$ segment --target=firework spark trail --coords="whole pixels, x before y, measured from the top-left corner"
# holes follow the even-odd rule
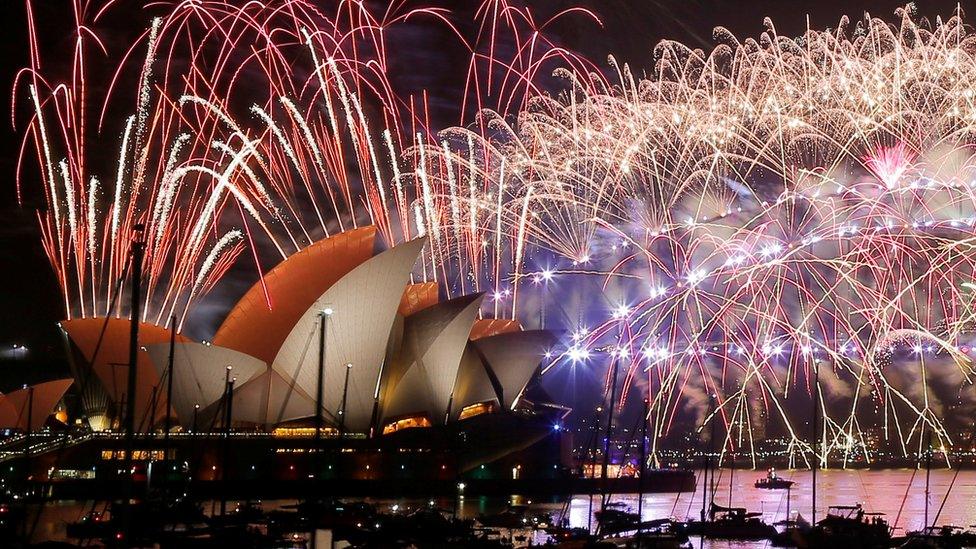
[[[560,360],[577,361],[602,351],[629,359],[626,383],[645,375],[660,390],[685,397],[718,394],[729,449],[746,444],[775,424],[791,438],[790,449],[810,448],[792,421],[791,402],[811,392],[810,373],[815,360],[831,371],[822,381],[826,452],[848,456],[867,448],[865,422],[883,426],[884,434],[908,448],[930,429],[947,445],[952,443],[946,420],[959,420],[972,405],[972,300],[965,288],[976,265],[976,172],[971,148],[976,138],[976,102],[971,84],[976,73],[976,39],[955,16],[928,28],[902,9],[897,26],[873,18],[834,32],[809,31],[799,39],[777,36],[772,26],[760,39],[741,42],[719,28],[720,45],[706,54],[669,41],[657,47],[654,75],[640,81],[622,69],[617,88],[581,87],[561,98],[537,97],[511,126],[496,118],[493,134],[473,145],[486,152],[459,168],[504,185],[511,203],[494,208],[508,227],[521,227],[513,206],[533,195],[524,242],[538,254],[547,248],[577,265],[590,265],[595,276],[605,276],[609,318],[577,336]],[[678,397],[655,400],[667,426],[675,419]],[[620,342],[609,328],[624,320],[629,326]],[[427,180],[435,181],[436,156],[424,163]]]
[[[422,278],[441,278],[450,294],[503,285],[512,256],[524,254],[532,224],[513,222],[530,204],[527,196],[501,191],[488,169],[467,170],[462,190],[460,164],[450,161],[453,144],[443,141],[427,123],[427,97],[401,97],[386,77],[390,66],[388,38],[396,27],[421,20],[442,25],[470,52],[470,66],[464,85],[475,111],[490,107],[501,116],[524,107],[550,69],[571,75],[577,88],[592,90],[603,87],[592,63],[558,46],[546,33],[555,22],[574,16],[599,23],[592,13],[574,8],[538,17],[532,10],[506,2],[484,0],[475,11],[476,27],[469,36],[449,10],[436,6],[409,9],[398,3],[380,9],[345,0],[328,10],[309,0],[288,0],[278,3],[218,1],[153,3],[143,31],[117,52],[92,29],[110,27],[114,18],[123,17],[129,27],[133,11],[151,6],[86,0],[73,1],[75,41],[70,75],[42,71],[42,60],[52,53],[41,49],[30,0],[27,5],[31,61],[15,82],[12,121],[19,126],[17,99],[27,88],[33,115],[25,121],[16,192],[22,198],[25,161],[35,152],[47,209],[38,215],[44,247],[62,288],[66,317],[124,313],[124,299],[111,311],[107,309],[127,261],[131,235],[136,225],[145,224],[147,240],[144,319],[158,322],[176,313],[184,320],[194,301],[215,285],[248,242],[258,274],[321,236],[371,220],[391,245],[425,232],[435,235],[436,247],[426,252]],[[469,136],[469,147],[458,154],[470,159],[494,155]],[[102,76],[108,84],[99,96],[90,96],[88,79]],[[487,132],[494,118],[477,116],[477,132]],[[243,215],[257,219],[258,234],[251,233]],[[101,152],[119,147],[113,163]],[[491,250],[505,242],[513,242],[510,250]],[[264,248],[275,249],[274,257],[263,258]],[[224,240],[242,230],[246,238]],[[470,109],[461,105],[462,123]]]
[[[204,212],[215,187],[205,176],[221,173],[239,149],[211,145],[236,139],[249,146],[253,140],[224,113],[251,105],[250,90],[240,91],[241,73],[260,74],[274,92],[260,108],[266,109],[286,93],[299,97],[305,83],[291,75],[287,49],[306,52],[299,28],[316,28],[314,43],[332,60],[332,70],[348,79],[352,90],[379,90],[381,105],[392,105],[396,99],[386,82],[377,82],[375,68],[356,72],[370,66],[368,60],[350,57],[345,49],[349,40],[360,40],[386,24],[366,12],[323,14],[309,2],[289,2],[288,9],[253,2],[241,7],[223,2],[174,3],[170,12],[154,19],[119,59],[107,91],[98,101],[103,105],[96,124],[88,123],[85,94],[89,62],[105,63],[105,59],[88,60],[91,53],[111,54],[90,27],[93,20],[112,17],[118,6],[80,0],[73,3],[78,47],[73,50],[73,73],[65,77],[43,73],[32,11],[28,2],[32,65],[26,70],[34,116],[26,122],[23,151],[36,147],[48,210],[39,216],[45,248],[63,289],[67,316],[123,312],[104,309],[127,259],[129,234],[136,223],[148,223],[146,316],[161,318],[172,303],[188,309],[193,298],[212,286],[227,269],[221,258],[204,258],[201,238],[219,240],[225,202],[210,216],[212,229],[198,231],[190,241],[180,232]],[[124,125],[118,159],[114,169],[115,183],[105,200],[95,195],[96,179],[97,157],[86,147],[110,139],[115,121],[106,113],[119,110],[134,112]],[[278,210],[291,204],[273,203],[249,164],[232,175],[241,200],[261,205],[269,222],[276,222],[296,250],[301,247],[291,236],[296,224],[286,226]],[[128,67],[138,68],[134,106],[126,107],[122,103]],[[192,274],[205,262],[211,265],[204,281]],[[188,166],[200,167],[193,179],[180,178]],[[235,246],[215,246],[228,258],[237,253]],[[280,175],[284,170],[263,166],[262,172]],[[260,152],[253,150],[249,160],[261,165]],[[54,169],[55,157],[64,157],[60,171]],[[335,218],[348,219],[351,212],[335,212]],[[364,55],[379,51],[379,47],[366,47]],[[311,240],[298,219],[306,243]],[[271,240],[278,246],[279,234]]]
[[[976,40],[955,16],[930,26],[902,10],[894,27],[874,18],[797,38],[778,36],[772,26],[758,39],[741,41],[719,28],[711,53],[664,41],[655,50],[654,71],[643,79],[612,61],[613,86],[586,61],[558,47],[543,31],[559,18],[590,12],[569,9],[540,24],[531,10],[498,0],[479,3],[475,35],[467,37],[440,8],[373,13],[362,3],[342,2],[334,13],[322,13],[311,1],[291,0],[284,11],[255,1],[242,6],[218,1],[175,3],[125,52],[106,95],[99,124],[122,137],[114,193],[99,200],[86,142],[81,78],[77,90],[47,83],[34,60],[33,111],[24,140],[34,144],[49,210],[39,215],[44,246],[58,275],[69,315],[100,308],[125,265],[130,229],[144,221],[155,248],[148,270],[147,318],[186,317],[192,302],[215,285],[248,243],[259,272],[323,235],[372,221],[390,245],[425,233],[432,239],[418,278],[440,280],[449,294],[490,289],[495,315],[528,317],[519,300],[537,296],[519,283],[536,264],[557,263],[546,276],[600,278],[607,310],[578,310],[581,324],[559,361],[615,360],[625,369],[624,388],[645,384],[659,393],[652,410],[665,435],[682,413],[715,395],[720,408],[707,418],[724,423],[727,448],[752,447],[768,430],[786,432],[795,452],[810,448],[793,417],[799,401],[817,391],[824,393],[824,452],[863,452],[871,423],[906,449],[919,444],[926,429],[950,445],[948,421],[972,408],[948,400],[946,384],[969,397],[974,373],[967,353],[974,314],[966,287],[976,262],[976,160],[971,151],[976,138]],[[388,63],[387,29],[420,16],[444,21],[471,53],[459,127],[438,132],[427,123],[428,96],[401,98],[384,76]],[[125,125],[106,117],[129,66],[140,67],[132,116]],[[539,82],[550,68],[567,81],[564,93],[546,96]],[[810,387],[813,363],[824,366],[820,388]],[[293,70],[297,58],[310,70]]]
[[[154,283],[161,278],[171,284],[182,284],[175,277],[166,274],[175,263],[174,255],[154,251],[179,253],[169,242],[169,211],[175,201],[191,210],[201,202],[189,195],[200,192],[198,188],[189,189],[183,196],[167,182],[186,138],[177,138],[169,162],[148,163],[148,159],[158,153],[169,139],[160,124],[168,115],[153,101],[155,80],[153,71],[160,21],[154,20],[148,35],[147,53],[138,82],[136,113],[126,121],[110,200],[104,202],[98,194],[98,177],[87,173],[89,163],[85,129],[94,126],[86,123],[84,51],[92,49],[79,46],[75,51],[75,62],[69,84],[56,85],[40,74],[40,54],[33,51],[30,90],[35,116],[28,122],[25,145],[32,136],[37,137],[38,153],[43,160],[41,174],[47,189],[48,211],[39,216],[45,247],[64,290],[66,312],[68,316],[112,313],[105,309],[117,278],[123,272],[128,250],[128,233],[136,223],[150,221],[151,242],[147,275],[147,304],[152,301]],[[90,40],[104,51],[102,44],[87,26],[92,11],[89,3],[75,2],[78,43]],[[146,165],[165,166],[161,174],[150,174],[145,169]],[[50,168],[54,155],[62,156],[59,173]],[[52,119],[64,125],[50,133],[48,123]],[[213,268],[211,277],[219,276],[219,269]],[[155,213],[147,220],[148,210]],[[70,290],[77,285],[77,294]]]

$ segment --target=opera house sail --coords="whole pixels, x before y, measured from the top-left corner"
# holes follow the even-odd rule
[[[149,323],[140,325],[136,399],[141,458],[152,459],[164,455],[186,461],[188,477],[201,481],[228,479],[264,467],[271,478],[329,477],[359,479],[400,477],[446,479],[477,469],[479,475],[510,475],[510,462],[536,443],[554,445],[552,427],[568,410],[519,402],[519,397],[535,376],[555,337],[544,331],[523,331],[516,320],[483,318],[481,293],[445,299],[438,283],[419,279],[414,269],[427,242],[424,237],[385,249],[374,227],[363,227],[320,240],[283,261],[243,294],[209,341],[195,341]],[[128,321],[121,318],[88,318],[61,323],[74,355],[73,371],[87,430],[103,434],[66,452],[74,467],[104,467],[119,455],[115,428],[124,402]],[[558,450],[546,449],[548,471],[562,470]],[[163,425],[174,426],[166,438],[172,448],[159,448]],[[317,417],[324,418],[323,438],[316,437]],[[215,451],[223,444],[234,445],[229,453]]]

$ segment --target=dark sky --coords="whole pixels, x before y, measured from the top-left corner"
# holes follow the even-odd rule
[[[652,47],[661,39],[675,39],[707,49],[712,43],[712,28],[723,25],[739,37],[754,36],[763,30],[763,17],[772,17],[781,35],[798,35],[809,24],[814,28],[834,27],[844,13],[857,19],[866,10],[878,17],[893,19],[893,11],[903,3],[896,1],[763,0],[750,2],[743,0],[593,0],[582,2],[598,13],[605,26],[601,29],[589,23],[569,23],[556,28],[558,42],[587,56],[604,68],[608,54],[614,54],[639,72],[650,65]],[[7,390],[15,381],[52,377],[65,371],[60,339],[55,323],[64,316],[55,281],[40,247],[32,203],[24,210],[15,204],[14,172],[19,138],[12,130],[6,113],[0,136],[0,240],[0,390]],[[414,72],[400,76],[414,86],[425,85],[432,88],[433,103],[441,105],[441,117],[449,120],[457,91],[450,88],[458,79],[448,71],[464,64],[452,62],[450,49],[437,44],[444,36],[420,28],[413,30],[417,46],[401,54]],[[0,44],[0,88],[7,111],[14,72],[27,62],[27,38],[23,0],[0,1],[0,16],[4,22],[4,37]],[[71,13],[69,0],[34,0],[41,16],[37,22],[44,46],[63,45],[71,39],[63,33]],[[953,13],[957,3],[949,0],[924,0],[916,3],[919,13],[928,17]],[[562,0],[529,1],[543,12],[573,3]],[[149,25],[148,18],[119,29],[121,35]],[[14,345],[28,345],[29,352],[11,352]],[[456,3],[470,10],[473,0]],[[117,137],[113,132],[108,136],[114,149]],[[415,58],[426,62],[410,63]]]

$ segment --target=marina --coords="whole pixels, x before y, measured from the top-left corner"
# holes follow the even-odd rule
[[[866,512],[884,513],[884,517],[894,529],[893,538],[903,537],[910,531],[923,530],[925,505],[921,472],[907,469],[888,470],[826,470],[819,473],[821,488],[818,492],[820,514],[824,514],[830,506],[860,503]],[[434,507],[449,517],[456,511],[458,517],[475,520],[482,516],[497,516],[513,506],[525,509],[517,518],[549,516],[557,520],[563,512],[570,528],[585,529],[596,524],[596,518],[590,512],[589,495],[577,495],[570,498],[568,507],[559,497],[466,496],[458,499],[439,496],[427,497],[386,497],[346,498],[350,503],[363,502],[373,506],[379,512],[390,513]],[[976,511],[976,471],[962,471],[953,484],[954,471],[938,469],[931,472],[932,509],[938,509],[947,490],[952,486],[951,494],[938,517],[938,524],[956,525],[963,531],[969,528],[967,523]],[[644,494],[641,519],[650,526],[660,519],[672,519],[677,522],[697,518],[701,494],[696,492]],[[747,470],[733,488],[739,495],[738,504],[760,513],[764,522],[773,526],[787,519],[786,491],[755,490]],[[46,506],[35,534],[34,541],[66,539],[66,524],[79,520],[92,508],[101,509],[105,502],[95,505],[73,501],[61,501]],[[783,471],[783,475],[795,481],[790,507],[808,518],[811,494],[809,471]],[[720,549],[732,547],[770,547],[770,540],[734,541],[715,539],[699,540],[693,537],[693,546]],[[623,512],[636,513],[637,494],[621,494],[611,497]],[[526,536],[524,544],[531,540],[537,545],[545,542],[551,535],[541,529],[521,529],[517,535]],[[262,511],[268,512],[294,505],[298,500],[261,500]],[[201,503],[203,512],[209,513],[220,506],[216,500],[206,500]],[[720,491],[727,491],[728,474],[720,475]],[[228,509],[233,510],[244,501],[229,500]],[[593,499],[598,507],[599,494]]]

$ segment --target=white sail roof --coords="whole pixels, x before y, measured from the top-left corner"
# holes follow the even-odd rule
[[[171,405],[183,426],[189,426],[193,419],[194,405],[200,405],[201,409],[206,409],[223,397],[227,372],[226,367],[231,366],[231,377],[236,379],[235,386],[241,386],[267,370],[267,366],[264,362],[249,355],[227,348],[190,342],[192,343],[176,343],[174,357],[173,401]],[[169,344],[154,344],[146,347],[161,382],[160,400],[164,402],[166,397],[166,372],[169,361]]]
[[[314,397],[296,385],[295,380],[289,380],[276,370],[269,369],[244,384],[235,386],[233,408],[233,421],[258,424],[268,426],[295,419],[304,418],[314,415],[315,404]]]
[[[496,377],[502,387],[502,405],[507,408],[511,408],[535,372],[545,353],[555,343],[555,336],[550,332],[543,330],[534,330],[499,334],[477,340],[473,343]]]
[[[412,413],[426,413],[434,423],[440,423],[444,418],[450,405],[458,370],[465,347],[483,298],[483,293],[459,298],[434,305],[407,318],[400,360],[408,364],[402,377],[389,393],[388,401],[383,403],[383,419],[391,418]]]
[[[457,379],[454,390],[454,397],[452,409],[452,417],[457,418],[464,407],[483,402],[499,402],[498,396],[487,373],[485,365],[473,347],[473,343],[469,342],[465,348],[457,375]]]
[[[344,393],[346,396],[344,419],[340,420],[344,428],[351,431],[366,431],[370,427],[379,377],[382,369],[392,325],[411,272],[427,239],[417,239],[392,248],[362,263],[330,287],[302,316],[292,329],[274,360],[273,368],[297,382],[297,386],[314,398],[317,380],[321,314],[327,309],[333,311],[328,317],[323,387],[325,411],[339,417]],[[348,389],[345,388],[347,364],[351,364],[348,374]]]
[[[46,382],[16,390],[4,395],[0,399],[4,403],[0,408],[0,428],[15,428],[23,430],[38,430],[43,426],[64,394],[73,383],[73,379],[61,379]]]

